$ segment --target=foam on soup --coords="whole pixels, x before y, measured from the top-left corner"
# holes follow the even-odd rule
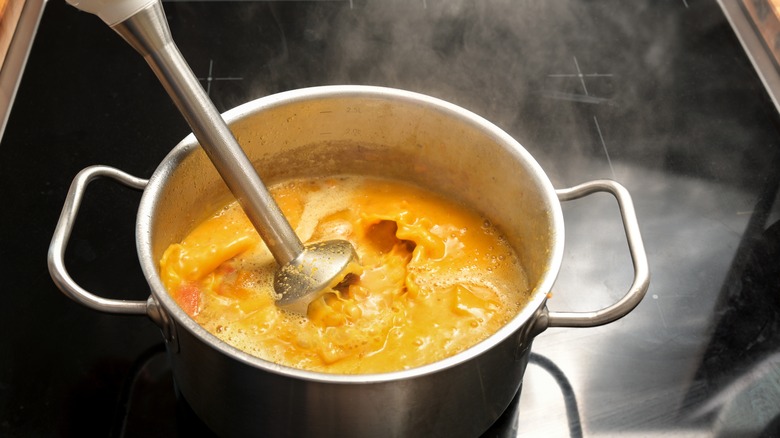
[[[278,266],[238,204],[234,201],[197,226],[183,241],[169,246],[160,263],[162,280],[171,295],[191,317],[213,334],[233,346],[264,359],[292,367],[330,373],[373,373],[401,370],[430,363],[455,354],[487,338],[517,314],[530,297],[528,284],[517,256],[498,231],[485,218],[463,206],[406,183],[358,176],[295,180],[269,187],[271,192],[303,243],[343,238],[353,243],[363,269],[310,304],[305,317],[281,310],[274,305],[273,274]]]

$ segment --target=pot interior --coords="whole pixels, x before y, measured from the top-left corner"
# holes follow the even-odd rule
[[[559,203],[549,180],[530,154],[508,135],[487,121],[461,108],[427,96],[385,88],[353,86],[335,86],[297,90],[256,100],[229,111],[224,116],[239,142],[267,185],[293,177],[347,174],[369,175],[407,181],[454,199],[478,211],[501,230],[518,254],[534,294],[522,319],[526,319],[541,305],[557,274],[562,252],[563,227]],[[169,154],[150,180],[139,210],[138,243],[141,261],[157,299],[169,310],[176,307],[159,281],[158,263],[164,250],[172,243],[179,241],[199,222],[225,203],[231,194],[191,134]]]

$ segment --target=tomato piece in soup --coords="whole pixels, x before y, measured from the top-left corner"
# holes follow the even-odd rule
[[[188,315],[193,316],[197,315],[200,311],[201,297],[201,292],[194,283],[184,283],[176,290],[175,299],[180,306]]]

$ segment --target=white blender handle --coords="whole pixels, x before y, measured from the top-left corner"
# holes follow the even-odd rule
[[[91,13],[96,15],[108,25],[112,26],[127,19],[142,9],[157,1],[158,0],[65,0],[71,5],[83,11]]]

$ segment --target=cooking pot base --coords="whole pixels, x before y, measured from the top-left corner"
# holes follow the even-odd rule
[[[144,436],[149,436],[148,431],[154,430],[162,437],[182,437],[195,436],[208,438],[217,437],[192,409],[189,404],[176,387],[169,362],[162,343],[149,349],[138,358],[126,379],[125,390],[117,403],[115,419],[113,427],[114,436],[134,436],[136,432],[145,431]],[[503,414],[482,436],[487,437],[517,437],[521,384],[520,388]]]

